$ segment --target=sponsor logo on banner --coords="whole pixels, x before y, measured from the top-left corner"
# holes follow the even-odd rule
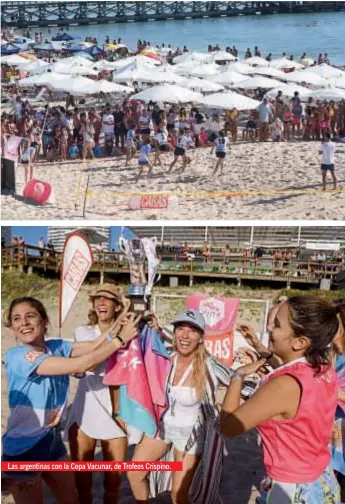
[[[168,208],[169,199],[168,196],[163,196],[157,195],[159,196],[143,196],[141,199],[141,203],[140,207],[143,209],[155,209]]]
[[[239,299],[223,298],[216,298],[201,296],[188,296],[186,303],[186,307],[196,309],[204,316],[206,324],[205,346],[208,352],[227,366],[231,366],[233,361],[233,350],[234,328],[237,316],[239,304]]]
[[[61,277],[60,284],[60,327],[61,327],[86,276],[93,263],[93,256],[88,242],[84,235],[77,232],[69,235],[65,243],[62,255]]]

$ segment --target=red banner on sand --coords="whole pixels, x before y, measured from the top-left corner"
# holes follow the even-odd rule
[[[30,200],[40,204],[47,203],[51,195],[52,191],[50,184],[36,179],[32,179],[25,187],[23,193],[24,197]]]

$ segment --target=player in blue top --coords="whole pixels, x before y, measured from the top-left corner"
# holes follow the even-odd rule
[[[11,462],[22,461],[56,461],[66,456],[66,450],[59,431],[59,424],[67,399],[70,374],[84,373],[107,359],[111,354],[127,344],[137,334],[136,323],[131,315],[124,313],[123,317],[119,316],[116,323],[107,334],[103,334],[91,342],[75,342],[59,339],[45,340],[49,319],[45,308],[41,302],[34,298],[24,297],[13,300],[8,310],[6,324],[12,331],[19,344],[8,350],[5,356],[5,362],[8,384],[9,407],[11,411],[6,431],[3,437],[3,461]],[[73,472],[3,472],[3,485],[11,491],[17,504],[31,503],[43,504],[41,482],[42,477],[53,493],[58,504],[78,504]]]

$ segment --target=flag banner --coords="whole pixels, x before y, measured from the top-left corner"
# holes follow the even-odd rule
[[[93,263],[93,258],[90,246],[85,236],[77,232],[69,235],[65,242],[62,256],[60,286],[60,309],[59,326],[61,327],[64,322],[76,296],[85,278]]]
[[[109,358],[106,373],[102,383],[112,386],[120,386],[119,414],[120,418],[130,425],[150,436],[154,436],[157,430],[160,417],[167,406],[165,391],[166,382],[171,366],[169,355],[160,339],[159,333],[146,325],[139,336],[131,341],[127,348],[118,350]]]
[[[233,361],[234,328],[237,316],[240,300],[233,298],[225,298],[219,297],[215,298],[203,296],[188,296],[186,300],[186,307],[194,309],[200,312],[204,317],[206,324],[205,345],[208,352],[221,362],[230,367]]]
[[[8,159],[12,161],[17,162],[18,160],[18,150],[20,145],[22,141],[22,137],[20,137],[13,135],[8,138],[5,144],[4,149],[4,158]]]

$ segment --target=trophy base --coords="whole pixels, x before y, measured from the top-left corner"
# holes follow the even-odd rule
[[[141,296],[130,296],[131,305],[130,306],[130,311],[136,315],[143,315],[149,308],[148,302]]]

